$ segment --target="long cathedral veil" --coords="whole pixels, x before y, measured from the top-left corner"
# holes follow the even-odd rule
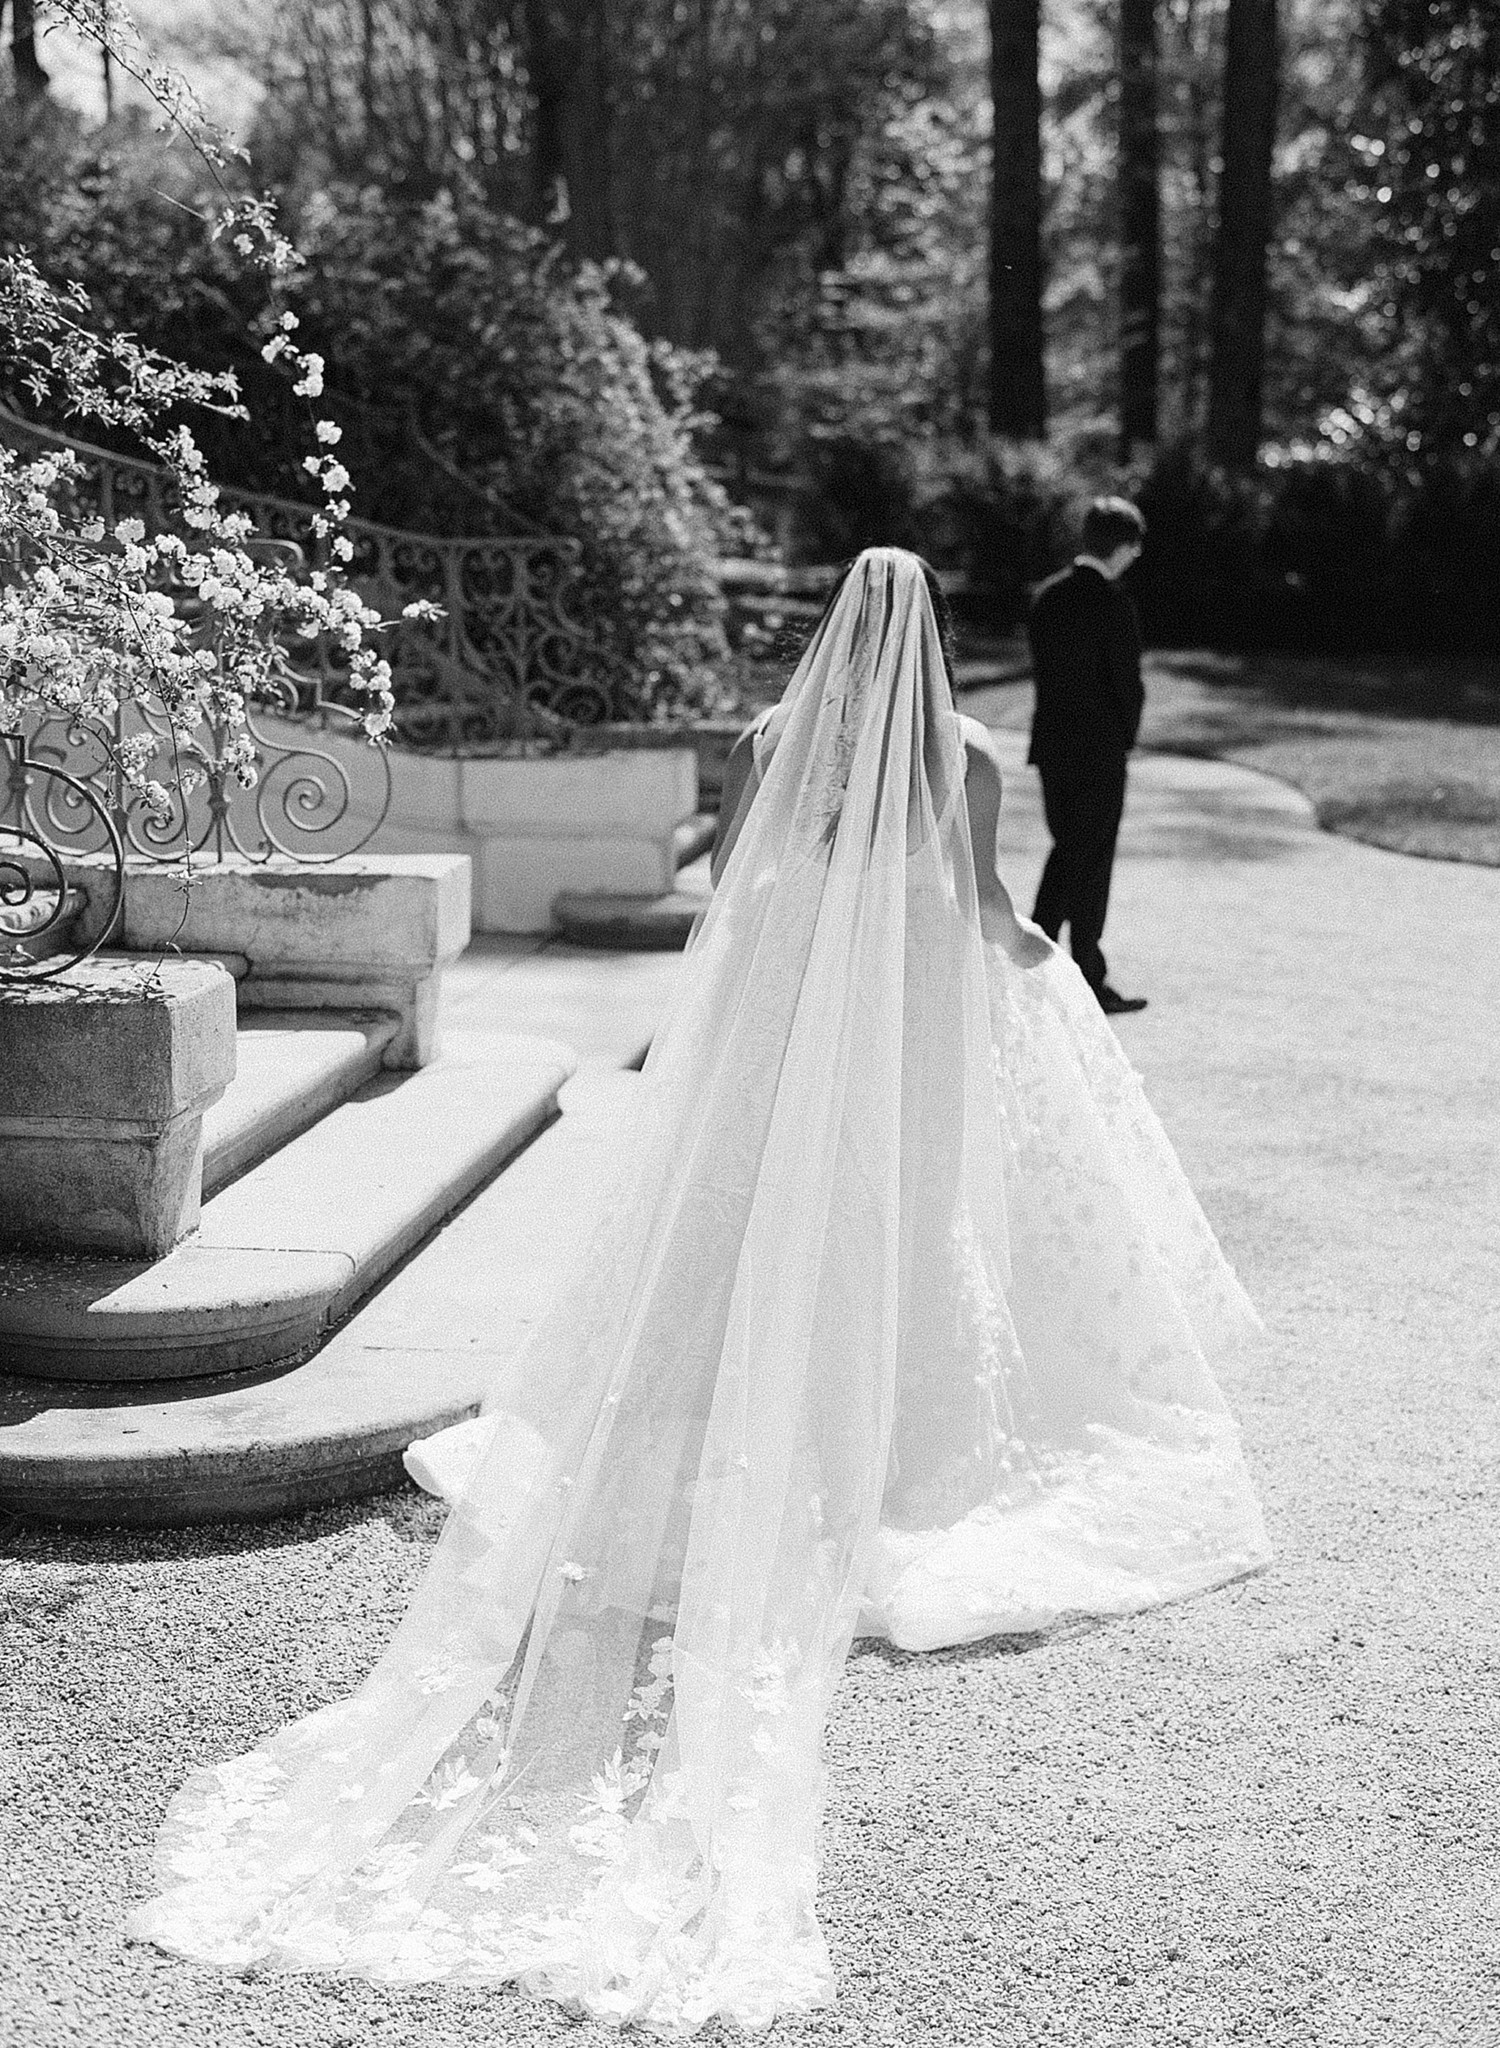
[[[602,1219],[569,1284],[487,1398],[482,1445],[399,1633],[359,1693],[189,1781],[172,1804],[158,1847],[163,1892],[133,1916],[134,1934],[229,1967],[317,1968],[394,1978],[511,1979],[600,2016],[686,2033],[716,2014],[754,2027],[830,2000],[833,1975],[815,1914],[822,1728],[856,1626],[883,1628],[913,1647],[1042,1622],[1066,1608],[1129,1609],[1234,1575],[1264,1557],[1264,1535],[1206,1359],[1254,1320],[1071,963],[1023,975],[981,940],[959,730],[921,563],[898,550],[870,550],[851,569],[773,714],[769,760],[648,1061]]]
[[[595,2011],[683,2029],[718,2011],[751,2025],[826,2001],[832,1978],[814,1914],[823,1719],[856,1623],[880,1513],[894,1414],[903,1284],[919,1249],[901,1189],[914,1108],[972,1199],[982,1242],[1003,1259],[1002,1179],[991,1094],[988,1026],[958,737],[933,609],[915,558],[883,549],[859,558],[786,689],[773,756],[652,1051],[620,1183],[576,1279],[486,1404],[496,1422],[395,1641],[358,1694],[183,1788],[163,1830],[159,1865],[173,1888],[135,1915],[132,1932],[206,1958],[397,1975],[512,1976]],[[909,972],[945,998],[942,1035],[928,1046],[903,1042]],[[911,892],[943,906],[950,929],[921,963],[907,960]],[[961,1433],[971,1446],[996,1390],[970,1383]]]

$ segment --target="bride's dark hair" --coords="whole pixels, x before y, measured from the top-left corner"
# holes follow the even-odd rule
[[[919,564],[932,602],[950,685],[956,687],[954,630],[952,611],[936,571],[928,561],[913,552],[913,557]],[[840,566],[827,597],[823,610],[808,636],[809,641],[826,619],[844,583],[859,560],[857,556],[849,559]]]

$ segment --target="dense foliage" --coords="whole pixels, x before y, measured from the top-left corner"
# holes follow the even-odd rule
[[[1211,466],[1186,445],[1167,450],[1142,470],[1114,470],[1095,462],[1081,467],[1048,448],[965,448],[894,500],[907,539],[969,574],[968,612],[990,626],[1020,621],[1031,585],[1070,558],[1086,501],[1106,485],[1132,494],[1149,520],[1146,551],[1130,578],[1147,633],[1158,644],[1210,644],[1324,650],[1500,650],[1500,619],[1493,600],[1494,564],[1500,557],[1500,475],[1492,463],[1331,460],[1313,454],[1240,475]]]
[[[1130,477],[1118,475],[1119,0],[1048,0],[1042,48],[1049,443],[1041,451],[991,441],[984,257],[990,109],[984,0],[499,0],[248,0],[237,59],[264,87],[249,131],[257,174],[275,183],[310,248],[301,298],[372,514],[453,529],[559,525],[586,541],[596,619],[671,694],[700,674],[720,646],[710,556],[744,549],[697,449],[805,555],[830,558],[870,540],[908,540],[974,573],[1001,610],[1066,544],[1074,501],[1106,482],[1144,488],[1163,528],[1149,600],[1160,631],[1317,633],[1315,589],[1386,637],[1490,630],[1461,594],[1491,535],[1487,470],[1500,444],[1500,19],[1488,0],[1283,0],[1262,464],[1231,483],[1205,464],[1214,226],[1219,187],[1227,0],[1158,0],[1162,250],[1160,446]],[[0,213],[58,275],[84,274],[113,314],[195,364],[233,363],[254,389],[256,307],[189,217],[147,199],[172,176],[113,126],[111,166],[36,124],[0,165]],[[278,481],[278,397],[265,387],[263,440],[225,430],[213,454],[256,482]],[[694,422],[700,391],[719,425]]]
[[[53,289],[24,254],[0,257],[0,357],[35,402],[50,402],[71,422],[132,433],[161,466],[176,513],[170,529],[153,530],[136,515],[107,521],[90,502],[82,465],[69,450],[24,458],[0,448],[0,733],[22,732],[31,718],[62,718],[75,736],[86,734],[119,775],[128,807],[147,811],[159,844],[175,844],[191,866],[187,813],[192,792],[212,776],[254,786],[259,767],[246,716],[254,702],[277,692],[286,674],[287,642],[320,638],[338,654],[372,740],[389,731],[394,707],[390,669],[376,649],[381,620],[344,579],[351,479],[337,454],[338,424],[310,413],[302,466],[321,494],[310,524],[319,549],[317,565],[303,576],[279,549],[264,550],[247,514],[225,509],[185,415],[239,416],[243,410],[232,374],[195,371],[126,336],[101,334],[81,288]],[[253,202],[220,212],[223,235],[275,293],[294,258],[267,208]],[[263,346],[264,357],[286,363],[295,396],[309,405],[322,394],[321,363],[297,338],[297,315],[282,307]]]
[[[688,9],[677,0],[282,0],[261,62],[268,88],[250,139],[256,165],[288,193],[351,180],[420,200],[467,184],[490,210],[528,216],[553,228],[576,256],[625,258],[641,267],[651,323],[682,345],[713,348],[740,368],[751,359],[753,326],[768,298],[800,290],[808,273],[839,268],[885,131],[945,92],[948,71],[932,10],[916,0],[715,0]],[[896,181],[908,162],[899,145],[887,168]]]
[[[594,264],[571,264],[539,232],[440,195],[426,203],[400,202],[368,190],[320,193],[303,211],[301,240],[307,259],[298,303],[358,424],[363,466],[382,480],[369,501],[395,523],[437,530],[561,532],[581,542],[583,571],[577,595],[597,633],[628,658],[659,705],[698,690],[724,646],[714,560],[741,547],[740,522],[691,449],[699,364],[665,344],[649,344],[618,308],[611,276]]]
[[[619,304],[620,280],[601,266],[570,261],[544,234],[446,192],[421,202],[367,187],[306,193],[294,224],[304,263],[286,290],[322,360],[329,405],[344,429],[343,457],[361,483],[360,516],[409,529],[453,533],[550,533],[577,537],[583,554],[572,606],[597,637],[628,662],[653,708],[701,701],[724,650],[722,600],[711,570],[716,557],[756,546],[755,534],[710,476],[692,447],[702,363],[665,343],[647,341]],[[15,239],[32,248],[48,276],[80,278],[108,328],[147,333],[170,354],[237,374],[248,418],[207,421],[200,434],[213,473],[225,483],[294,498],[307,493],[299,458],[299,407],[287,379],[261,359],[267,290],[205,226],[201,192],[180,172],[163,203],[160,154],[144,140],[94,154],[56,137],[0,156],[0,192]],[[15,380],[0,363],[0,395],[25,400]]]
[[[1409,345],[1394,354],[1404,380],[1388,397],[1411,446],[1480,448],[1500,454],[1500,14],[1489,0],[1373,0],[1369,16],[1370,80],[1368,134],[1355,138],[1360,163],[1359,190],[1378,208],[1380,261],[1390,310],[1409,335]]]

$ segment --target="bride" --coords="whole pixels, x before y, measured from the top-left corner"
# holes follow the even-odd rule
[[[1258,1326],[1109,1027],[1071,962],[1016,917],[994,867],[1000,776],[984,729],[956,715],[925,565],[901,550],[872,549],[853,564],[756,744],[721,851],[718,887],[637,1090],[604,1214],[566,1289],[487,1397],[482,1418],[415,1447],[415,1470],[453,1503],[430,1568],[387,1652],[358,1693],[191,1777],[173,1801],[158,1843],[159,1894],[131,1917],[135,1936],[226,1967],[320,1970],[391,1980],[510,1981],[599,2017],[685,2035],[716,2015],[753,2028],[830,2002],[834,1977],[815,1913],[824,1720],[856,1631],[917,1651],[1046,1626],[1065,1613],[1121,1614],[1220,1584],[1266,1561],[1265,1531],[1211,1367]]]

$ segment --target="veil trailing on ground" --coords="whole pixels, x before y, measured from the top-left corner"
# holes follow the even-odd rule
[[[163,1893],[133,1916],[133,1933],[206,1961],[402,1978],[511,1979],[596,2014],[684,2033],[716,2014],[753,2026],[828,2002],[832,1973],[815,1914],[823,1720],[857,1626],[917,1647],[1042,1623],[1068,1608],[1128,1609],[1217,1581],[1260,1562],[1265,1541],[1206,1357],[1253,1321],[1124,1062],[1066,960],[1025,975],[980,938],[962,743],[921,564],[899,550],[870,550],[848,574],[770,720],[762,774],[642,1080],[604,1216],[570,1283],[496,1387],[432,1565],[386,1655],[356,1696],[191,1779],[172,1804],[158,1850]]]

